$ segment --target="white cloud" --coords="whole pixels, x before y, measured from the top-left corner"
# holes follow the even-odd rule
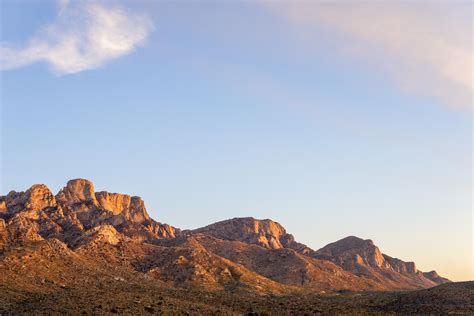
[[[138,46],[143,44],[153,28],[151,21],[144,15],[130,13],[118,6],[107,6],[103,4],[86,1],[79,1],[71,2],[67,0],[60,0],[59,5],[59,11],[56,21],[41,30],[30,39],[24,47],[16,47],[7,43],[2,43],[0,47],[0,70],[7,70],[22,67],[38,62],[47,62],[57,74],[71,74],[100,67],[109,61],[125,55],[131,52]]]
[[[437,98],[449,106],[461,108],[471,108],[473,91],[472,8],[471,2],[357,2],[342,2],[296,1],[294,2],[276,2],[266,3],[267,8],[283,17],[311,42],[316,39],[317,32],[327,32],[333,35],[342,52],[371,63],[388,74],[406,91]]]

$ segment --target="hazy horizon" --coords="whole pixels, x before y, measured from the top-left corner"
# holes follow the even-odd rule
[[[329,4],[317,2],[222,2],[80,1],[1,1],[1,151],[0,196],[12,190],[22,191],[37,183],[44,183],[55,193],[73,178],[91,179],[96,189],[141,196],[152,218],[180,228],[195,228],[233,217],[271,218],[281,224],[299,241],[315,249],[350,235],[372,240],[385,253],[416,264],[421,271],[433,270],[454,281],[474,279],[472,193],[472,2]]]

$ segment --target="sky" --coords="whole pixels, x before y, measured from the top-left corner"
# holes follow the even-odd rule
[[[349,235],[372,239],[386,254],[416,263],[421,271],[435,270],[453,280],[474,280],[472,193],[472,90],[472,3],[468,1],[352,2],[142,1],[3,1],[1,7],[0,84],[1,117],[0,194],[25,190],[35,183],[45,183],[56,193],[69,179],[84,178],[94,181],[96,191],[104,190],[142,196],[153,219],[185,229],[199,227],[224,219],[246,216],[272,219],[282,224],[296,239],[315,249]]]

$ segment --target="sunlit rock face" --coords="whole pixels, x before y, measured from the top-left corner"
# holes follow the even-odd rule
[[[379,268],[384,267],[389,267],[384,257],[377,246],[375,246],[372,240],[364,240],[354,236],[350,236],[328,245],[317,251],[317,256],[321,258],[333,258],[334,261],[340,265],[348,269],[355,269],[359,268],[363,271],[363,267],[375,267]]]
[[[42,184],[35,184],[25,192],[18,192],[12,191],[6,196],[0,197],[0,215],[7,216],[11,216],[20,211],[29,210],[41,210],[45,208],[54,206],[56,203],[55,197],[48,188],[48,187]]]
[[[60,190],[56,197],[58,203],[62,205],[71,206],[78,204],[86,204],[92,206],[98,206],[98,205],[94,190],[94,186],[92,182],[84,179],[73,179],[75,180],[70,180],[64,188]]]
[[[106,224],[98,225],[93,228],[88,230],[76,241],[78,245],[82,245],[92,243],[96,244],[101,243],[105,243],[113,245],[117,245],[120,241],[124,239],[124,236],[118,232],[112,225]]]
[[[278,223],[268,219],[264,220],[259,220],[249,217],[247,218],[236,218],[215,223],[205,227],[192,231],[193,232],[206,234],[218,238],[226,240],[240,241],[246,243],[255,244],[268,249],[275,249],[290,248],[302,253],[311,251],[312,250],[302,244],[295,242],[294,237],[286,232],[286,230]]]
[[[1,252],[4,248],[8,240],[8,229],[7,231],[5,220],[0,218],[0,250]]]
[[[130,208],[131,197],[128,195],[115,193],[111,193],[103,191],[101,192],[97,192],[95,195],[100,207],[103,209],[113,213],[114,215],[118,215]]]
[[[278,249],[283,248],[281,241],[282,236],[286,235],[286,232],[282,226],[270,220],[257,220],[253,218],[237,218],[229,220],[216,223],[194,231],[197,233],[204,233],[218,238],[232,240],[242,241],[247,243],[256,244],[265,248],[274,249]]]
[[[70,180],[55,197],[46,186],[41,184],[33,186],[25,192],[18,192],[12,191],[8,195],[0,197],[0,216],[4,223],[4,231],[9,232],[2,235],[12,239],[19,239],[40,240],[53,237],[64,241],[71,245],[75,244],[75,239],[79,238],[90,230],[94,230],[101,225],[110,225],[121,233],[138,240],[150,240],[175,237],[178,232],[174,227],[156,222],[149,217],[143,200],[139,197],[134,197],[124,194],[101,192],[95,193],[93,182],[83,179]]]
[[[110,212],[115,216],[112,221],[116,226],[125,222],[143,223],[150,220],[150,218],[147,212],[144,202],[140,197],[134,196],[132,197],[128,195],[115,193],[99,192],[95,194],[100,207],[100,208]]]

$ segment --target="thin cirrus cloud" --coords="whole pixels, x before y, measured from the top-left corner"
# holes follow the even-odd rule
[[[27,44],[22,47],[16,47],[7,43],[1,43],[0,50],[0,70],[8,70],[23,67],[38,62],[45,62],[50,65],[53,71],[59,75],[72,74],[100,67],[112,60],[128,54],[139,46],[143,44],[153,29],[152,23],[145,15],[130,13],[118,6],[84,1],[71,2],[63,0],[59,2],[59,8],[56,20],[42,29],[28,40]]]
[[[289,22],[299,34],[305,36],[306,42],[318,48],[315,35],[322,30],[333,36],[343,54],[374,65],[385,73],[405,91],[419,95],[436,98],[446,105],[457,108],[472,109],[473,82],[472,19],[472,4],[468,2],[367,2],[340,2],[299,1],[295,2],[273,2],[265,3],[266,8]]]

